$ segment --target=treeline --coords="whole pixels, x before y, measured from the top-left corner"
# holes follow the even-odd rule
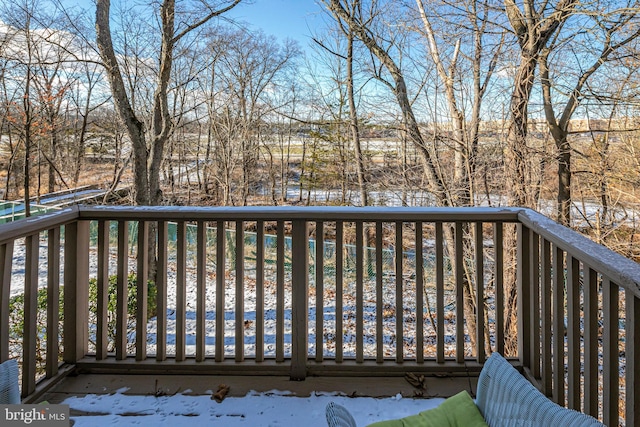
[[[37,198],[40,194],[91,182],[112,190],[122,184],[133,187],[131,203],[233,205],[303,203],[374,204],[393,203],[465,206],[480,204],[525,206],[543,210],[565,224],[572,224],[628,256],[636,257],[637,190],[640,177],[638,114],[640,6],[636,0],[552,1],[474,0],[320,0],[316,7],[325,24],[310,31],[308,40],[281,40],[228,18],[240,0],[176,3],[172,0],[134,5],[97,0],[96,8],[67,7],[44,0],[20,0],[2,3],[0,14],[0,161],[3,199]]]

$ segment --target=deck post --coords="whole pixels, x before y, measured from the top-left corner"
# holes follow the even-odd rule
[[[37,317],[38,270],[39,250],[39,233],[36,233],[25,237],[25,252],[24,301],[24,321],[22,351],[23,351],[22,376],[22,380],[21,397],[26,397],[36,390],[37,363],[36,359]]]
[[[149,222],[145,221],[138,221],[138,233],[137,238],[138,242],[137,253],[136,286],[136,302],[137,306],[136,313],[136,340],[135,344],[136,360],[141,361],[146,359],[147,355],[147,332],[148,310],[147,299],[148,301],[148,272],[149,226]]]
[[[88,350],[88,320],[89,272],[89,221],[76,221],[65,225],[64,258],[64,362],[74,364],[84,357]]]
[[[309,255],[307,224],[306,220],[294,220],[292,224],[292,347],[290,379],[300,381],[306,378],[308,350],[308,264],[308,253]]]

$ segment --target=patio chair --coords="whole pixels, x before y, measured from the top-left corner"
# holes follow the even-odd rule
[[[507,361],[499,353],[493,353],[487,360],[478,378],[477,397],[475,402],[485,421],[491,427],[537,427],[541,426],[584,427],[605,427],[602,423],[590,416],[561,406],[551,401],[539,391]],[[326,407],[326,416],[329,427],[356,427],[355,421],[347,409],[331,401]]]
[[[0,404],[17,404],[21,403],[18,381],[18,365],[16,359],[10,359],[0,364]]]
[[[333,402],[328,402],[326,409],[326,416],[327,422],[329,427],[357,427],[354,419],[347,409],[340,405]]]
[[[605,426],[594,418],[585,414],[563,407],[551,401],[537,389],[498,353],[493,353],[487,360],[481,371],[478,381],[476,403],[487,423],[490,427],[499,426],[561,426],[565,427],[580,426]]]

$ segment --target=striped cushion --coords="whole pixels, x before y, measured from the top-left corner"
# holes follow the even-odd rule
[[[333,402],[328,402],[326,409],[326,416],[327,422],[329,427],[357,427],[354,419],[347,409],[340,405]]]
[[[10,359],[0,364],[0,404],[18,404],[21,402],[20,397],[18,379],[18,365],[16,359]]]
[[[490,427],[509,427],[513,426],[530,427],[548,426],[561,427],[574,427],[605,426],[594,418],[579,412],[565,408],[553,402],[539,391],[508,362],[499,353],[493,353],[483,367],[478,382],[476,403]]]

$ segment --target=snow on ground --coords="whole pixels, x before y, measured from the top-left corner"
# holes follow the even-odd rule
[[[88,395],[84,397],[70,397],[63,402],[75,410],[101,415],[72,416],[75,427],[92,426],[166,426],[177,427],[212,426],[237,427],[303,426],[307,427],[326,426],[325,409],[328,402],[333,401],[348,408],[359,427],[378,421],[404,417],[435,407],[445,399],[415,399],[396,397],[378,399],[374,398],[354,398],[324,394],[307,397],[293,397],[284,392],[273,391],[266,393],[250,393],[244,397],[229,397],[218,403],[208,395],[196,396],[181,394],[170,396],[130,396],[119,393],[108,395]]]

